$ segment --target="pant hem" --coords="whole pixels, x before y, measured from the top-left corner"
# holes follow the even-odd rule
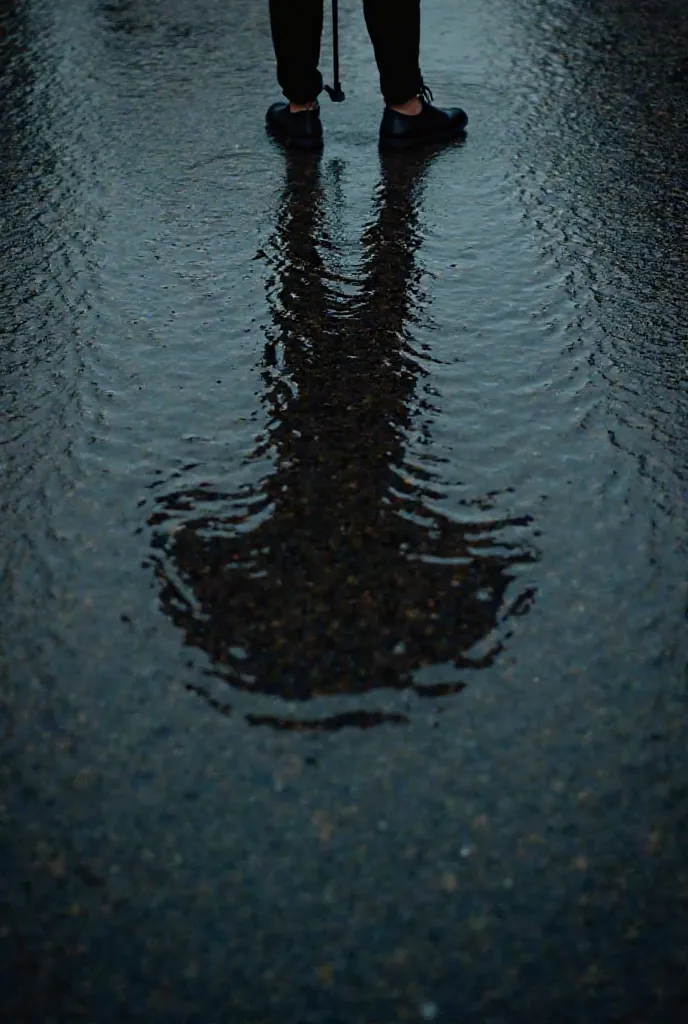
[[[423,79],[420,75],[416,78],[410,79],[400,87],[396,85],[391,89],[383,87],[381,91],[386,105],[391,106],[401,105],[419,95],[424,85]]]

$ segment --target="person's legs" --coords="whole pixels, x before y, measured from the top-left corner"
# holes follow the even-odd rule
[[[442,109],[432,105],[432,93],[425,88],[419,65],[420,35],[420,0],[364,0],[364,12],[380,75],[380,84],[386,106],[380,129],[380,144],[389,148],[401,148],[449,140],[462,134],[467,122],[466,113],[459,108]],[[267,112],[267,129],[285,145],[308,149],[321,149],[323,136],[317,99],[324,85],[318,68],[323,21],[323,0],[270,0],[271,27],[277,62],[278,79],[288,102],[274,103]]]
[[[301,106],[314,102],[322,91],[324,82],[318,69],[323,21],[323,0],[270,0],[270,15],[272,36],[277,64],[277,77],[284,94],[293,105]]]
[[[381,90],[386,104],[391,107],[400,106],[417,97],[424,85],[419,64],[420,36],[420,0],[394,0],[393,4],[388,0],[364,0],[364,10],[367,27],[374,49],[380,77]]]

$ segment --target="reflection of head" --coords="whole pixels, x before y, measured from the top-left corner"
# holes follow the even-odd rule
[[[406,334],[420,300],[415,255],[419,242],[416,207],[425,161],[384,159],[377,219],[364,235],[364,272],[359,294],[345,298],[337,292],[322,255],[327,245],[318,161],[291,161],[279,215],[277,281],[271,290],[272,323],[262,368],[271,420],[265,444],[274,454],[276,469],[263,485],[265,513],[251,530],[237,521],[231,494],[214,493],[210,515],[208,493],[181,489],[160,498],[150,525],[160,527],[174,518],[174,533],[156,533],[162,606],[191,643],[207,651],[219,673],[235,687],[292,701],[408,689],[430,696],[458,692],[460,667],[491,662],[500,643],[490,637],[505,614],[506,592],[517,564],[533,557],[502,543],[497,552],[494,536],[507,524],[491,521],[482,508],[479,523],[459,523],[429,506],[441,496],[429,473],[407,463],[406,450],[417,380],[424,372]],[[373,724],[385,715],[366,716],[358,709],[317,724]],[[430,682],[420,682],[431,666],[442,666]],[[482,661],[470,656],[480,642]]]

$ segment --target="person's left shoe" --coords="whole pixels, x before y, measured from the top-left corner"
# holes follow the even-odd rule
[[[414,115],[406,115],[389,107],[385,108],[380,128],[380,147],[384,149],[406,149],[432,144],[443,143],[463,136],[468,120],[466,113],[460,108],[441,109],[432,104],[433,97],[429,88],[425,87],[419,96],[422,106],[421,113]]]
[[[286,146],[291,148],[307,150],[320,150],[323,146],[323,131],[320,116],[320,109],[318,103],[313,110],[302,111],[295,113],[291,113],[289,102],[282,101],[273,104],[267,111],[266,120],[266,126],[271,135]]]

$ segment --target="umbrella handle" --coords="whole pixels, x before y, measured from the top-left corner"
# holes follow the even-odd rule
[[[334,86],[325,86],[325,89],[333,102],[343,102],[346,97],[341,87],[339,65],[339,37],[338,0],[332,0],[333,38],[333,52]]]

